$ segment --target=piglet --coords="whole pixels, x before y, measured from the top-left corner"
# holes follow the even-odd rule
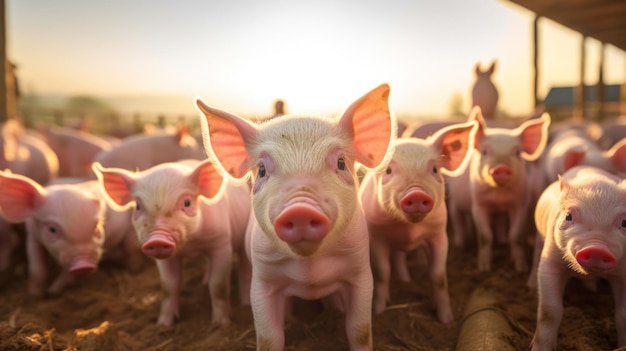
[[[445,200],[445,187],[443,175],[454,176],[463,172],[472,150],[477,123],[474,121],[445,127],[426,139],[410,138],[400,138],[394,144],[392,157],[384,173],[368,173],[361,182],[360,197],[368,224],[371,245],[372,263],[375,278],[374,309],[376,313],[384,312],[389,295],[390,273],[390,261],[392,256],[400,255],[404,259],[404,253],[424,246],[428,253],[431,283],[433,287],[439,321],[447,323],[453,320],[448,289],[446,267],[448,250],[447,225],[447,210]],[[399,262],[396,268],[404,281],[410,281],[405,262]]]
[[[15,223],[25,221],[27,236],[26,243],[29,271],[29,293],[34,296],[44,296],[46,289],[48,266],[47,259],[48,253],[61,267],[61,272],[46,291],[51,294],[60,294],[65,287],[74,282],[76,276],[95,271],[104,253],[116,249],[122,249],[129,265],[138,265],[135,253],[138,249],[130,224],[130,212],[117,213],[109,209],[101,195],[96,181],[86,181],[77,183],[53,184],[44,187],[27,177],[6,172],[0,172],[0,207],[2,215],[7,221]]]
[[[58,158],[52,149],[40,138],[27,132],[23,125],[15,119],[10,119],[0,125],[0,170],[9,170],[13,173],[26,176],[40,184],[44,184],[54,179],[58,176],[59,167]],[[12,257],[15,250],[20,244],[22,223],[14,225],[0,216],[0,286],[9,275]]]
[[[384,83],[354,102],[338,120],[308,116],[283,115],[257,125],[240,117],[208,106],[198,98],[197,106],[207,119],[201,119],[207,153],[214,156],[231,176],[242,179],[251,171],[254,177],[252,195],[253,211],[246,235],[246,249],[252,264],[251,302],[256,332],[258,350],[282,350],[284,346],[284,320],[286,301],[292,296],[308,299],[330,298],[340,302],[346,314],[346,330],[351,350],[372,350],[371,313],[373,281],[369,258],[369,244],[367,226],[357,193],[358,182],[355,171],[355,161],[367,168],[383,167],[391,140],[395,134],[395,122],[389,112],[388,103],[389,87]]]
[[[112,206],[119,209],[134,207],[132,221],[144,255],[155,259],[165,293],[158,319],[158,324],[171,326],[179,315],[179,297],[181,288],[181,258],[202,255],[208,257],[207,274],[212,307],[212,323],[214,328],[230,324],[231,307],[230,300],[230,277],[233,253],[243,248],[243,240],[250,211],[250,190],[245,182],[224,181],[209,160],[159,164],[142,171],[133,172],[119,168],[105,168],[94,162],[93,169]],[[250,274],[250,268],[245,268],[247,260],[245,254],[240,254],[240,274]],[[242,276],[240,287],[244,304],[249,300],[247,291],[243,291],[249,285]]]
[[[533,265],[533,271],[537,280],[529,283],[538,285],[538,301],[537,324],[532,343],[532,351],[556,350],[558,330],[563,316],[563,295],[568,278],[576,277],[585,280],[599,278],[607,280],[611,286],[615,303],[615,321],[619,348],[626,346],[626,302],[624,298],[626,289],[626,261],[625,257],[626,239],[626,183],[623,179],[595,167],[579,166],[567,171],[547,188],[539,199],[535,213],[535,220],[539,234],[537,249],[540,253]]]
[[[530,211],[532,207],[533,189],[530,185],[527,162],[537,160],[545,148],[550,117],[546,112],[539,118],[529,119],[516,128],[490,128],[486,126],[479,108],[474,108],[468,120],[478,120],[479,125],[475,138],[475,147],[469,165],[464,173],[448,182],[449,196],[449,210],[453,225],[454,238],[457,243],[462,243],[466,234],[467,221],[466,215],[470,214],[478,234],[478,270],[487,271],[491,269],[492,247],[495,227],[507,224],[505,239],[509,241],[512,259],[516,270],[520,272],[528,270],[525,249],[524,226],[530,216]]]
[[[626,175],[626,138],[620,141],[607,150],[602,149],[597,142],[593,140],[585,132],[578,129],[564,130],[555,135],[553,140],[547,146],[544,154],[542,158],[542,163],[546,178],[549,183],[557,180],[558,175],[562,174],[568,169],[580,165],[593,166],[622,176]]]
[[[160,163],[173,162],[186,159],[191,159],[202,160],[206,158],[204,151],[198,144],[194,137],[189,134],[185,126],[180,126],[175,133],[168,131],[157,131],[129,136],[112,146],[109,150],[105,150],[99,153],[95,156],[94,161],[99,163],[105,167],[110,167],[121,168],[133,171],[138,170],[145,170]]]
[[[91,164],[97,155],[110,149],[112,145],[108,140],[90,133],[66,127],[50,126],[39,128],[43,138],[56,154],[59,161],[59,177],[66,177],[88,178],[91,174]]]

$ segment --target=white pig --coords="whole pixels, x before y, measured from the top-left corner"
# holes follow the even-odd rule
[[[475,121],[445,127],[426,139],[410,138],[402,138],[395,141],[393,149],[393,155],[384,173],[368,173],[361,183],[360,196],[369,227],[372,257],[372,266],[375,278],[374,309],[376,313],[383,312],[389,298],[390,264],[391,257],[398,255],[403,259],[405,252],[412,251],[424,245],[429,259],[429,274],[433,288],[439,322],[447,323],[452,321],[453,317],[448,290],[446,267],[448,250],[447,223],[447,210],[445,200],[445,187],[443,174],[453,176],[463,172],[472,150],[477,123]],[[396,268],[402,280],[409,281],[410,277],[407,271],[405,262],[401,259]]]
[[[474,108],[468,120],[476,120],[480,123],[476,135],[475,147],[469,165],[463,174],[449,180],[449,210],[453,226],[455,241],[460,244],[466,235],[466,215],[470,214],[477,231],[478,239],[478,270],[487,271],[491,269],[492,249],[495,225],[509,222],[505,237],[509,241],[512,259],[516,270],[522,272],[528,269],[525,250],[524,226],[530,215],[534,189],[530,186],[527,162],[535,160],[539,157],[545,148],[550,117],[546,112],[539,118],[527,120],[516,128],[490,128],[486,126],[479,108]]]
[[[175,133],[168,131],[157,131],[149,133],[143,133],[126,137],[119,142],[112,146],[109,150],[105,150],[96,155],[94,161],[99,163],[105,167],[112,167],[121,168],[129,170],[144,170],[161,163],[174,162],[185,159],[191,159],[202,160],[206,158],[206,155],[193,136],[188,133],[187,127],[181,125]]]
[[[139,250],[130,225],[130,211],[119,213],[109,209],[101,195],[96,181],[62,184],[53,184],[43,187],[28,177],[7,172],[0,172],[0,207],[3,217],[10,222],[26,222],[27,235],[26,244],[29,269],[29,293],[34,296],[43,296],[46,290],[48,268],[46,252],[62,267],[61,272],[47,290],[49,294],[60,294],[65,287],[74,282],[77,275],[95,271],[104,253],[117,248],[122,248],[127,264],[132,267],[137,263],[135,252]]]
[[[626,346],[626,278],[626,181],[601,169],[585,166],[578,166],[567,171],[544,191],[538,202],[535,214],[535,220],[539,234],[537,249],[540,253],[533,265],[533,271],[537,280],[529,284],[538,284],[538,301],[537,324],[532,343],[532,351],[556,350],[558,330],[563,316],[563,295],[568,278],[576,277],[584,280],[602,278],[608,281],[611,286],[615,303],[615,321],[619,348]]]
[[[384,167],[390,143],[395,135],[395,121],[390,114],[388,105],[389,85],[383,84],[354,102],[338,120],[308,116],[282,115],[261,124],[250,122],[240,117],[208,106],[200,98],[195,101],[205,118],[201,118],[207,153],[213,155],[231,176],[242,178],[253,172],[253,211],[246,238],[246,249],[252,264],[251,302],[257,339],[257,350],[282,350],[284,346],[284,317],[287,300],[292,296],[308,299],[332,298],[341,302],[346,315],[346,331],[351,350],[372,350],[371,316],[373,281],[369,258],[369,246],[367,226],[357,194],[358,183],[355,171],[356,161],[368,168]]]
[[[248,293],[250,268],[245,267],[249,264],[243,251],[243,240],[250,211],[250,188],[243,182],[224,181],[209,160],[188,162],[163,163],[141,171],[133,172],[120,168],[104,168],[97,162],[92,167],[112,206],[121,209],[134,206],[132,221],[144,255],[155,259],[165,293],[157,323],[170,327],[179,315],[179,297],[181,288],[181,258],[200,255],[208,257],[207,273],[212,309],[212,327],[224,326],[230,323],[231,308],[230,299],[230,280],[233,252],[240,252],[240,295],[244,304],[249,301]]]
[[[54,152],[44,141],[29,133],[20,122],[15,119],[10,119],[0,125],[0,170],[9,170],[13,173],[23,175],[32,179],[40,184],[44,184],[58,177],[59,165],[58,158]],[[2,284],[3,278],[9,271],[13,251],[20,245],[20,235],[13,224],[7,222],[4,218],[0,216],[0,284]]]
[[[626,138],[613,145],[609,150],[604,150],[583,131],[575,129],[562,131],[553,137],[554,138],[547,146],[544,154],[542,158],[542,164],[548,184],[555,181],[559,175],[564,173],[567,169],[580,165],[586,165],[600,168],[615,174],[626,175]]]
[[[45,141],[56,154],[59,161],[59,177],[77,177],[88,178],[91,174],[91,164],[97,155],[110,149],[112,143],[103,138],[87,132],[67,127],[49,126],[40,128],[41,134]]]

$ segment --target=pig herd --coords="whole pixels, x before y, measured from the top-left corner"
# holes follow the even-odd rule
[[[438,322],[448,323],[455,319],[450,301],[446,268],[450,238],[458,246],[476,238],[476,266],[479,271],[491,271],[493,244],[508,244],[514,269],[528,274],[527,285],[538,293],[537,325],[531,350],[556,349],[566,281],[575,276],[593,290],[600,278],[610,282],[614,299],[618,346],[626,346],[626,186],[626,139],[607,145],[592,137],[585,124],[556,129],[547,113],[528,119],[516,126],[498,125],[476,106],[465,121],[441,123],[427,133],[410,128],[397,138],[397,123],[388,105],[390,87],[384,83],[353,102],[339,118],[286,115],[257,123],[194,100],[201,115],[202,139],[201,144],[184,129],[143,134],[116,141],[64,128],[48,127],[36,135],[12,120],[2,125],[0,166],[0,273],[8,271],[12,254],[24,236],[28,267],[28,294],[35,296],[59,294],[82,274],[95,271],[102,259],[120,260],[134,272],[145,255],[155,260],[164,293],[156,323],[170,327],[179,316],[182,258],[206,256],[204,279],[210,293],[212,329],[228,325],[231,317],[231,271],[237,270],[239,304],[252,306],[257,350],[281,350],[285,347],[284,319],[291,311],[290,298],[317,299],[345,314],[345,331],[351,350],[372,350],[372,315],[384,312],[389,301],[391,276],[407,282],[412,278],[406,263],[407,253],[424,248]],[[58,277],[48,279],[50,261],[61,267]],[[534,255],[528,259],[528,242],[535,241]]]

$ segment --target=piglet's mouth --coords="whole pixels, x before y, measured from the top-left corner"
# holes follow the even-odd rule
[[[162,231],[155,231],[149,234],[147,240],[143,244],[141,248],[144,254],[148,256],[152,257],[156,259],[164,259],[168,258],[172,256],[176,249],[176,243],[170,234],[166,232]]]
[[[93,272],[97,270],[97,264],[95,260],[87,258],[79,258],[72,260],[68,268],[69,272],[75,275],[84,275]]]

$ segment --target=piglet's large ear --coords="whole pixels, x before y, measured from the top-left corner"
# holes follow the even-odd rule
[[[134,197],[131,192],[131,188],[135,183],[135,179],[134,174],[124,169],[116,168],[104,168],[99,162],[94,162],[92,165],[92,170],[96,175],[109,205],[116,210],[123,210],[130,202],[134,201]]]
[[[476,121],[459,124],[455,124],[441,129],[430,137],[433,141],[433,146],[437,149],[441,151],[441,159],[439,164],[445,174],[452,176],[456,176],[462,173],[465,169],[470,158],[471,152],[474,148],[475,133],[478,125]]]
[[[477,129],[475,135],[474,146],[477,146],[482,138],[484,137],[487,126],[483,116],[481,108],[478,106],[474,106],[470,112],[468,119],[468,122],[476,121],[477,125]]]
[[[519,131],[523,149],[523,153],[526,154],[526,159],[532,161],[537,159],[545,149],[548,137],[548,128],[550,124],[550,115],[547,113],[543,113],[540,118],[531,119],[526,121],[516,129]]]
[[[616,170],[620,172],[626,172],[626,137],[616,144],[609,150],[604,151],[604,155],[611,160]]]
[[[32,215],[38,207],[42,205],[45,200],[46,192],[44,188],[34,181],[27,177],[6,172],[0,172],[0,208],[3,215],[7,221],[17,223],[22,222]]]
[[[236,178],[242,178],[247,174],[250,168],[246,145],[252,141],[256,136],[258,132],[256,126],[243,118],[227,112],[210,107],[203,102],[200,98],[196,98],[196,105],[205,118],[201,118],[202,135],[204,148],[209,157],[213,156],[230,175]]]
[[[379,166],[388,154],[392,138],[395,138],[397,125],[395,120],[390,113],[388,104],[388,100],[390,89],[388,84],[382,84],[353,103],[344,113],[339,122],[339,126],[350,133],[353,137],[353,145],[356,155],[356,160],[364,166],[371,169]]]
[[[200,192],[201,195],[209,199],[214,197],[219,191],[223,181],[223,177],[219,174],[213,165],[210,160],[205,160],[199,164],[191,174],[190,177],[193,181],[197,181]]]

